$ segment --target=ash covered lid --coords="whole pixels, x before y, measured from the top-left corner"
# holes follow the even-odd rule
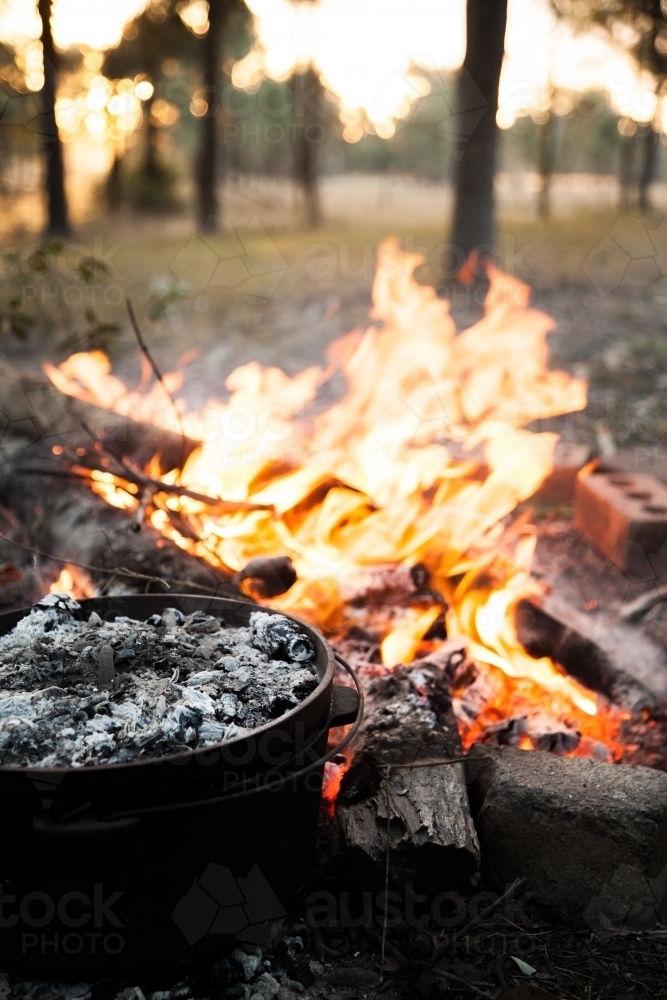
[[[85,766],[157,757],[236,738],[283,715],[304,700],[319,684],[313,642],[291,619],[258,611],[252,613],[247,626],[231,627],[200,610],[186,616],[178,608],[168,608],[144,622],[121,616],[107,623],[94,612],[83,622],[80,605],[65,594],[48,594],[8,633],[0,637],[0,764],[7,766]]]

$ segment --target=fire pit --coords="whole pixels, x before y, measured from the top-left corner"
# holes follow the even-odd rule
[[[219,949],[224,940],[266,945],[293,903],[313,858],[324,765],[354,735],[355,725],[338,747],[326,753],[328,730],[360,719],[360,700],[352,688],[334,685],[334,653],[317,631],[298,622],[316,648],[317,688],[294,709],[240,738],[158,758],[77,768],[0,767],[2,798],[2,897],[0,961],[6,967],[30,968],[48,976],[96,977],[176,962],[187,956]],[[232,625],[246,625],[257,605],[225,599],[147,595],[81,601],[86,619],[93,610],[106,622],[122,615],[143,620],[174,606],[186,615],[199,610]],[[5,635],[28,610],[2,615],[0,630]]]

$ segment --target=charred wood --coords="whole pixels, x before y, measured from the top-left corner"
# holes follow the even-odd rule
[[[388,675],[373,679],[367,687],[365,717],[357,738],[352,765],[343,778],[336,808],[334,839],[340,869],[352,883],[382,887],[388,852],[390,884],[413,884],[417,891],[432,894],[462,886],[478,868],[479,849],[468,806],[462,763],[445,763],[462,756],[457,727],[452,711],[445,672],[436,665],[424,662],[412,667],[400,667]]]
[[[161,474],[177,467],[197,446],[198,442],[154,425],[139,422],[61,393],[45,375],[30,374],[3,363],[0,367],[0,430],[3,451],[39,444],[63,448],[64,442],[72,449],[83,449],[84,454],[95,451],[95,444],[85,426],[104,443],[105,448],[119,459],[130,455],[135,464],[143,468],[155,456]]]
[[[147,578],[152,577],[164,581],[172,593],[199,591],[220,596],[239,597],[239,590],[231,581],[231,574],[214,568],[186,552],[147,523],[139,531],[133,530],[133,513],[111,506],[88,487],[77,482],[49,476],[19,474],[7,463],[0,471],[0,504],[14,516],[28,536],[31,545],[57,560],[63,560],[87,567],[92,580],[106,593],[128,593],[168,589],[165,585]],[[15,561],[16,549],[10,542],[18,533],[5,530],[0,546],[0,559],[9,562]],[[24,543],[25,533],[19,540]]]

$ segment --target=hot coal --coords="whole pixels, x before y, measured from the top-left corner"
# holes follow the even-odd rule
[[[309,638],[285,617],[253,611],[247,627],[229,627],[216,618],[198,611],[186,616],[173,607],[142,622],[125,617],[106,623],[94,612],[82,622],[80,606],[66,595],[50,594],[0,640],[0,764],[18,766],[84,766],[158,756],[230,740],[267,723],[298,705],[318,685],[314,648]]]

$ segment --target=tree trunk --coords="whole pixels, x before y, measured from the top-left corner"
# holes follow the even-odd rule
[[[65,236],[70,234],[70,228],[64,179],[64,166],[62,145],[56,123],[55,110],[56,91],[58,75],[58,59],[53,40],[51,25],[51,0],[38,0],[38,10],[42,23],[42,38],[44,69],[44,84],[42,90],[42,137],[44,157],[46,166],[47,214],[47,234]]]
[[[507,0],[467,0],[467,44],[465,60],[459,75],[457,92],[458,142],[454,151],[455,175],[454,179],[455,193],[454,219],[451,241],[460,260],[466,260],[474,253],[481,256],[493,254],[496,248],[494,177],[496,166],[498,89],[504,51],[504,41],[507,13]]]
[[[311,67],[304,72],[293,76],[295,141],[294,159],[295,179],[302,192],[305,224],[308,228],[313,228],[321,224],[321,212],[318,183],[317,145],[323,136],[323,130],[321,102],[322,86],[318,75]]]
[[[622,137],[621,142],[619,160],[619,173],[620,191],[619,210],[624,211],[631,207],[633,199],[633,189],[635,185],[635,163],[636,135]]]
[[[549,218],[551,209],[550,198],[551,177],[553,170],[554,149],[553,151],[555,123],[551,105],[553,97],[552,91],[546,120],[538,126],[540,188],[538,199],[538,213],[541,219]]]
[[[225,7],[225,0],[209,0],[209,30],[202,42],[203,48],[203,81],[205,98],[208,104],[208,109],[202,119],[201,145],[199,153],[198,176],[198,211],[200,226],[210,232],[217,230],[217,218],[219,211],[217,188],[218,172],[218,151],[217,118],[219,107],[219,77],[218,58],[220,35],[224,19]]]
[[[116,211],[121,205],[122,199],[121,169],[124,156],[115,148],[113,162],[106,183],[106,196],[107,206],[110,211]]]
[[[159,174],[159,158],[157,144],[157,128],[152,120],[152,108],[155,97],[154,92],[146,103],[145,111],[146,117],[146,141],[144,167],[146,177],[152,180],[156,180]]]
[[[392,885],[412,884],[418,892],[434,894],[462,887],[479,866],[479,847],[468,808],[463,765],[438,763],[461,755],[457,726],[452,710],[447,677],[442,665],[422,661],[373,679],[367,689],[363,725],[352,747],[354,754],[350,769],[344,775],[336,805],[335,838],[339,866],[345,877],[360,885],[381,887],[384,881],[387,849],[389,853],[389,878]]]
[[[648,212],[651,208],[649,193],[650,186],[654,181],[656,173],[660,136],[649,123],[646,127],[646,131],[643,137],[643,161],[639,181],[638,204],[641,211]]]

